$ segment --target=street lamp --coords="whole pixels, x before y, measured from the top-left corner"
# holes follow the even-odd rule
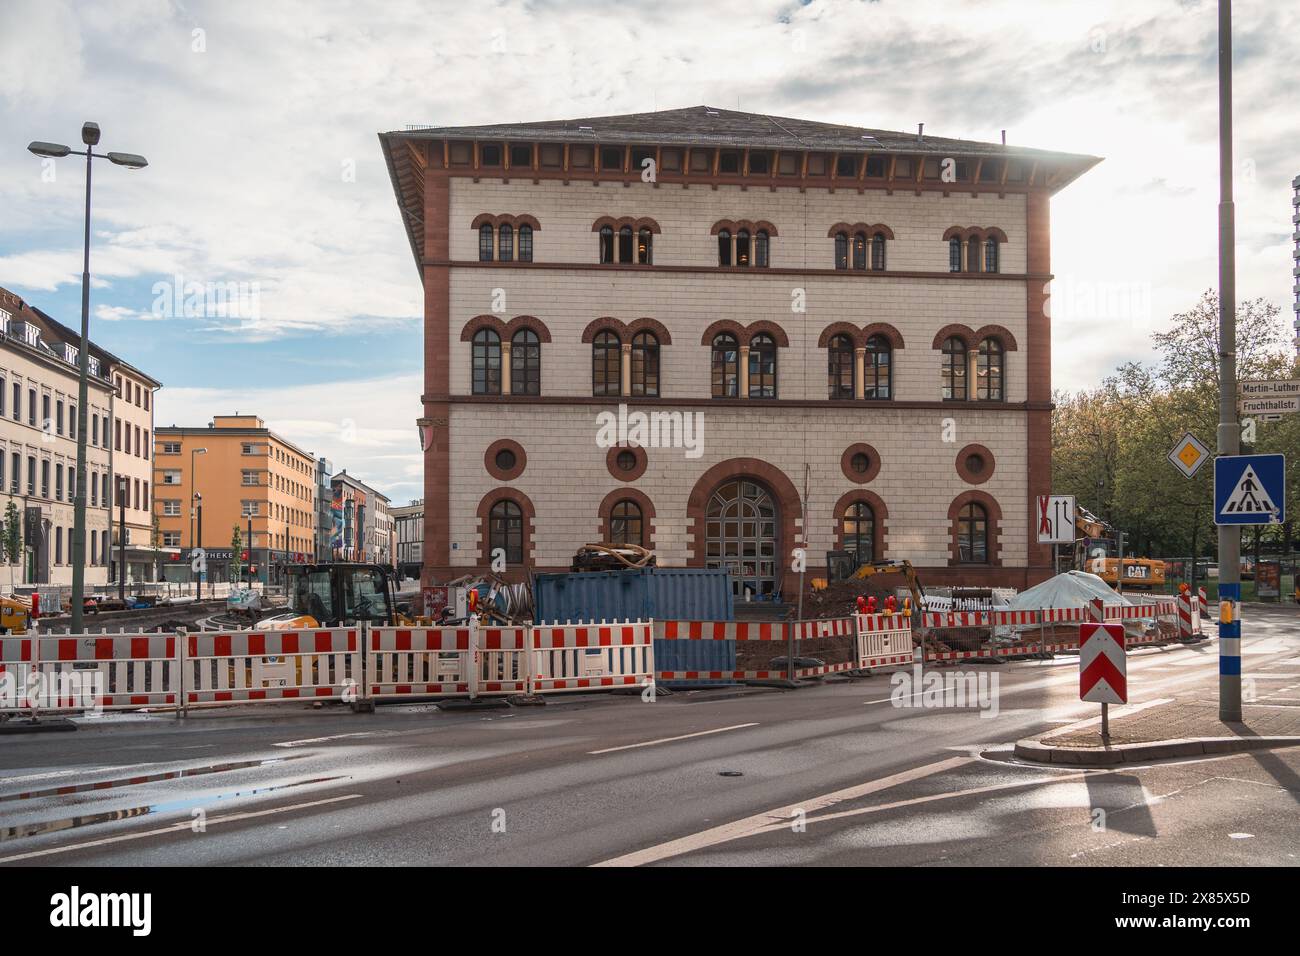
[[[198,533],[200,543],[197,550],[202,551],[201,539],[202,527],[202,502],[201,493],[196,492],[193,497],[193,501],[197,511]],[[201,562],[200,567],[197,598],[202,601],[202,587],[203,581],[206,571],[206,557],[204,556]],[[192,547],[191,552],[191,566],[193,568],[194,550]]]
[[[194,520],[195,515],[194,506],[194,501],[197,497],[196,486],[196,465],[195,456],[207,453],[207,447],[199,447],[191,450],[191,522],[190,533],[191,570],[190,574],[191,580],[193,583],[193,572],[192,568],[193,552],[196,546]]]
[[[70,633],[80,633],[83,628],[85,569],[86,500],[84,491],[87,460],[86,431],[88,396],[89,352],[89,298],[90,282],[89,267],[92,158],[105,158],[116,165],[138,170],[148,165],[145,158],[136,154],[111,152],[97,155],[92,149],[99,144],[101,133],[97,123],[85,122],[81,131],[81,141],[87,148],[83,151],[72,150],[66,145],[37,141],[30,143],[28,149],[35,155],[50,158],[61,158],[71,155],[84,155],[86,159],[81,334],[78,362],[77,474],[71,559],[73,564]]]

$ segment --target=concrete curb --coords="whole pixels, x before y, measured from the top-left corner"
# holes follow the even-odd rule
[[[1022,740],[1017,742],[1014,749],[1015,756],[1025,760],[1041,763],[1084,766],[1107,766],[1161,759],[1226,754],[1280,748],[1300,745],[1300,736],[1261,736],[1257,737],[1211,737],[1176,739],[1090,748],[1055,746],[1045,744],[1038,740]]]

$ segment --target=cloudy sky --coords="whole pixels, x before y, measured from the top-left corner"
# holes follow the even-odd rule
[[[24,150],[31,139],[76,143],[82,120],[100,123],[103,149],[143,153],[148,170],[96,167],[91,337],[163,381],[157,423],[203,424],[216,412],[258,412],[277,430],[403,501],[422,492],[415,427],[420,387],[420,289],[375,134],[409,124],[463,124],[589,116],[703,104],[873,127],[996,141],[1004,128],[1011,143],[1101,155],[1105,161],[1053,200],[1055,384],[1073,389],[1094,383],[1122,360],[1150,360],[1149,334],[1216,283],[1216,5],[1208,0],[911,0],[790,2],[667,0],[641,5],[562,0],[522,2],[237,2],[0,0],[0,283],[72,325],[79,315],[83,171],[68,159],[47,167]],[[1273,300],[1291,321],[1291,178],[1300,172],[1300,113],[1293,92],[1300,47],[1300,4],[1239,0],[1235,10],[1238,295]],[[250,298],[187,315],[167,291],[187,282],[242,284]]]

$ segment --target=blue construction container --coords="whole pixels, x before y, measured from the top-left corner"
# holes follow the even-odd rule
[[[534,581],[535,622],[563,624],[570,621],[657,620],[734,620],[733,596],[728,572],[721,569],[670,568],[647,568],[636,570],[603,571],[539,574]],[[731,641],[655,641],[655,666],[659,671],[712,670],[735,670],[735,643]],[[693,681],[681,686],[709,686],[732,681]]]

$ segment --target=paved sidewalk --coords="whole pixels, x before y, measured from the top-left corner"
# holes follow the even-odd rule
[[[1300,744],[1300,706],[1259,703],[1243,704],[1243,722],[1226,723],[1219,720],[1217,700],[1190,698],[1133,707],[1112,707],[1109,742],[1100,737],[1100,716],[1076,723],[1034,738],[1018,742],[1015,751],[1019,757],[1040,762],[1063,763],[1110,764],[1212,753],[1227,753]]]

